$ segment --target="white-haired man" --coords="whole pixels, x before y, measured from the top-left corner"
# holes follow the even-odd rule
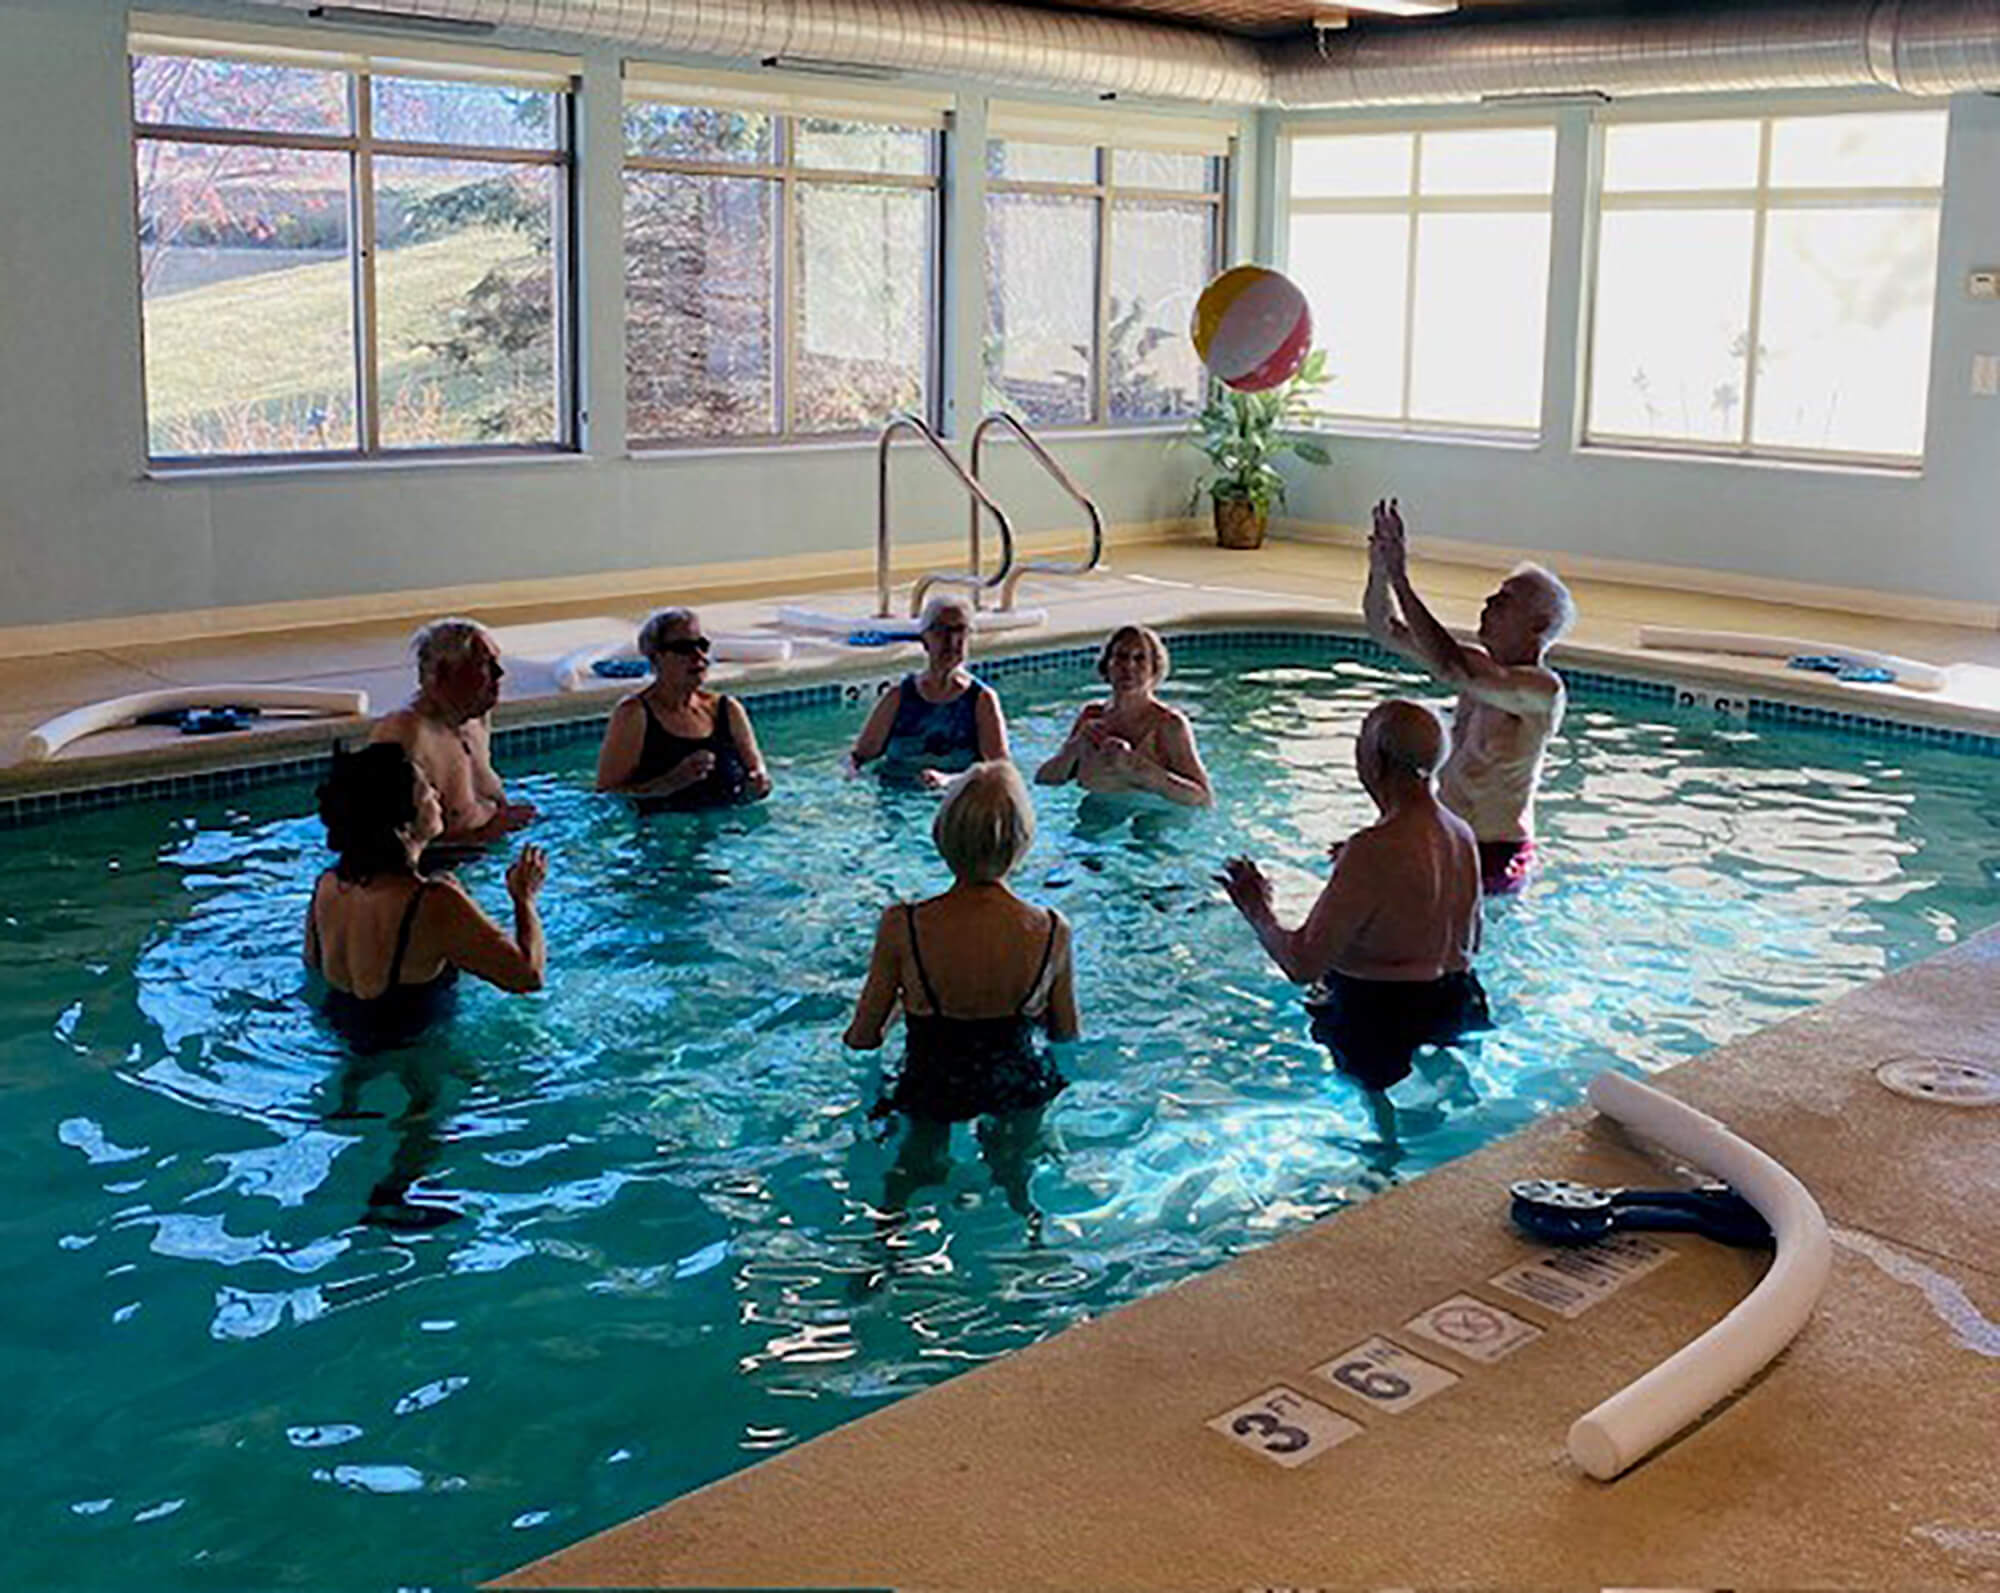
[[[1574,602],[1555,574],[1535,564],[1522,565],[1506,577],[1481,608],[1477,644],[1461,642],[1433,616],[1412,587],[1407,570],[1406,532],[1395,498],[1375,504],[1364,612],[1372,637],[1459,691],[1449,756],[1438,779],[1443,802],[1470,825],[1478,842],[1483,886],[1487,895],[1508,894],[1524,885],[1534,862],[1533,806],[1546,744],[1561,723],[1565,698],[1562,679],[1544,663],[1547,650],[1574,619]]]
[[[371,742],[398,742],[439,792],[445,826],[435,845],[447,848],[488,843],[534,819],[533,805],[509,802],[490,755],[490,712],[497,702],[504,673],[499,646],[487,628],[470,619],[449,616],[424,626],[411,641],[418,672],[418,690],[405,706],[384,716],[372,729]]]

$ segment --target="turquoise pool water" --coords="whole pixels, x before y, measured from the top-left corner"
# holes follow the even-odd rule
[[[1224,801],[1213,815],[1131,823],[1066,790],[1037,794],[1044,829],[1019,883],[1076,924],[1086,1036],[1065,1062],[1076,1084],[1050,1114],[1063,1146],[1034,1179],[1047,1229],[1034,1247],[962,1131],[950,1184],[920,1193],[905,1244],[885,1247],[871,1212],[890,1156],[863,1122],[879,1065],[838,1043],[881,905],[942,883],[926,839],[931,802],[836,776],[858,709],[773,713],[760,726],[780,787],[768,808],[714,820],[635,817],[588,791],[591,741],[508,771],[547,816],[550,989],[525,1001],[470,991],[451,1030],[379,1076],[357,1076],[302,1001],[298,922],[322,855],[307,788],[280,785],[225,801],[130,806],[0,835],[0,1068],[11,1110],[0,1174],[1,1378],[18,1391],[0,1445],[12,1500],[0,1581],[90,1587],[449,1587],[489,1576],[916,1390],[1228,1258],[1572,1101],[1602,1067],[1657,1068],[1775,1020],[2000,919],[2000,814],[1991,761],[1914,746],[1728,727],[1583,694],[1552,756],[1543,812],[1547,868],[1524,899],[1492,908],[1483,971],[1502,1022],[1443,1089],[1406,1084],[1400,1148],[1374,1143],[1362,1099],[1306,1038],[1296,1001],[1208,880],[1218,858],[1244,849],[1272,863],[1289,914],[1310,901],[1324,845],[1369,814],[1348,770],[1359,717],[1405,675],[1301,645],[1187,654],[1169,694],[1192,711]],[[1024,763],[1052,750],[1090,677],[1073,668],[1001,681]],[[368,1190],[394,1168],[462,1216],[424,1233],[359,1225]],[[498,859],[465,873],[488,904],[501,906]],[[330,1118],[345,1089],[377,1118]]]

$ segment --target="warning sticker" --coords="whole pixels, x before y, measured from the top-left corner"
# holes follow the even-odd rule
[[[1430,1308],[1404,1325],[1404,1330],[1480,1362],[1495,1362],[1543,1334],[1541,1329],[1503,1310],[1468,1295],[1456,1295]]]
[[[1493,1287],[1531,1302],[1567,1319],[1576,1317],[1632,1281],[1675,1258],[1676,1252],[1665,1244],[1637,1234],[1613,1234],[1586,1246],[1548,1250],[1491,1278]]]
[[[1364,1426],[1282,1385],[1213,1419],[1205,1425],[1280,1466],[1291,1468],[1301,1466],[1334,1446],[1365,1431]]]
[[[1401,1413],[1460,1380],[1458,1374],[1426,1360],[1379,1335],[1370,1338],[1315,1369],[1315,1373],[1379,1409],[1392,1413]]]

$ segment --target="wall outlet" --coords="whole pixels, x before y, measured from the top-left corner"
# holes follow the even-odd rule
[[[1974,268],[1968,273],[1966,287],[1968,298],[1975,300],[2000,300],[2000,267]]]
[[[1973,356],[1970,391],[1973,396],[2000,396],[2000,355],[1988,353],[1978,353]]]

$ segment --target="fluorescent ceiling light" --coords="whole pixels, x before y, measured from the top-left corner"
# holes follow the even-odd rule
[[[493,22],[374,9],[370,7],[339,5],[317,5],[309,8],[307,14],[313,20],[405,31],[457,35],[492,33],[495,29]]]
[[[1448,14],[1457,11],[1459,0],[1342,0],[1342,7],[1348,11],[1399,17],[1424,17]]]
[[[1601,90],[1578,90],[1576,91],[1496,93],[1481,95],[1481,105],[1552,106],[1601,105],[1611,103],[1613,96]]]
[[[875,63],[778,54],[760,58],[760,64],[766,68],[807,74],[879,81],[895,80],[904,76],[900,70]]]

